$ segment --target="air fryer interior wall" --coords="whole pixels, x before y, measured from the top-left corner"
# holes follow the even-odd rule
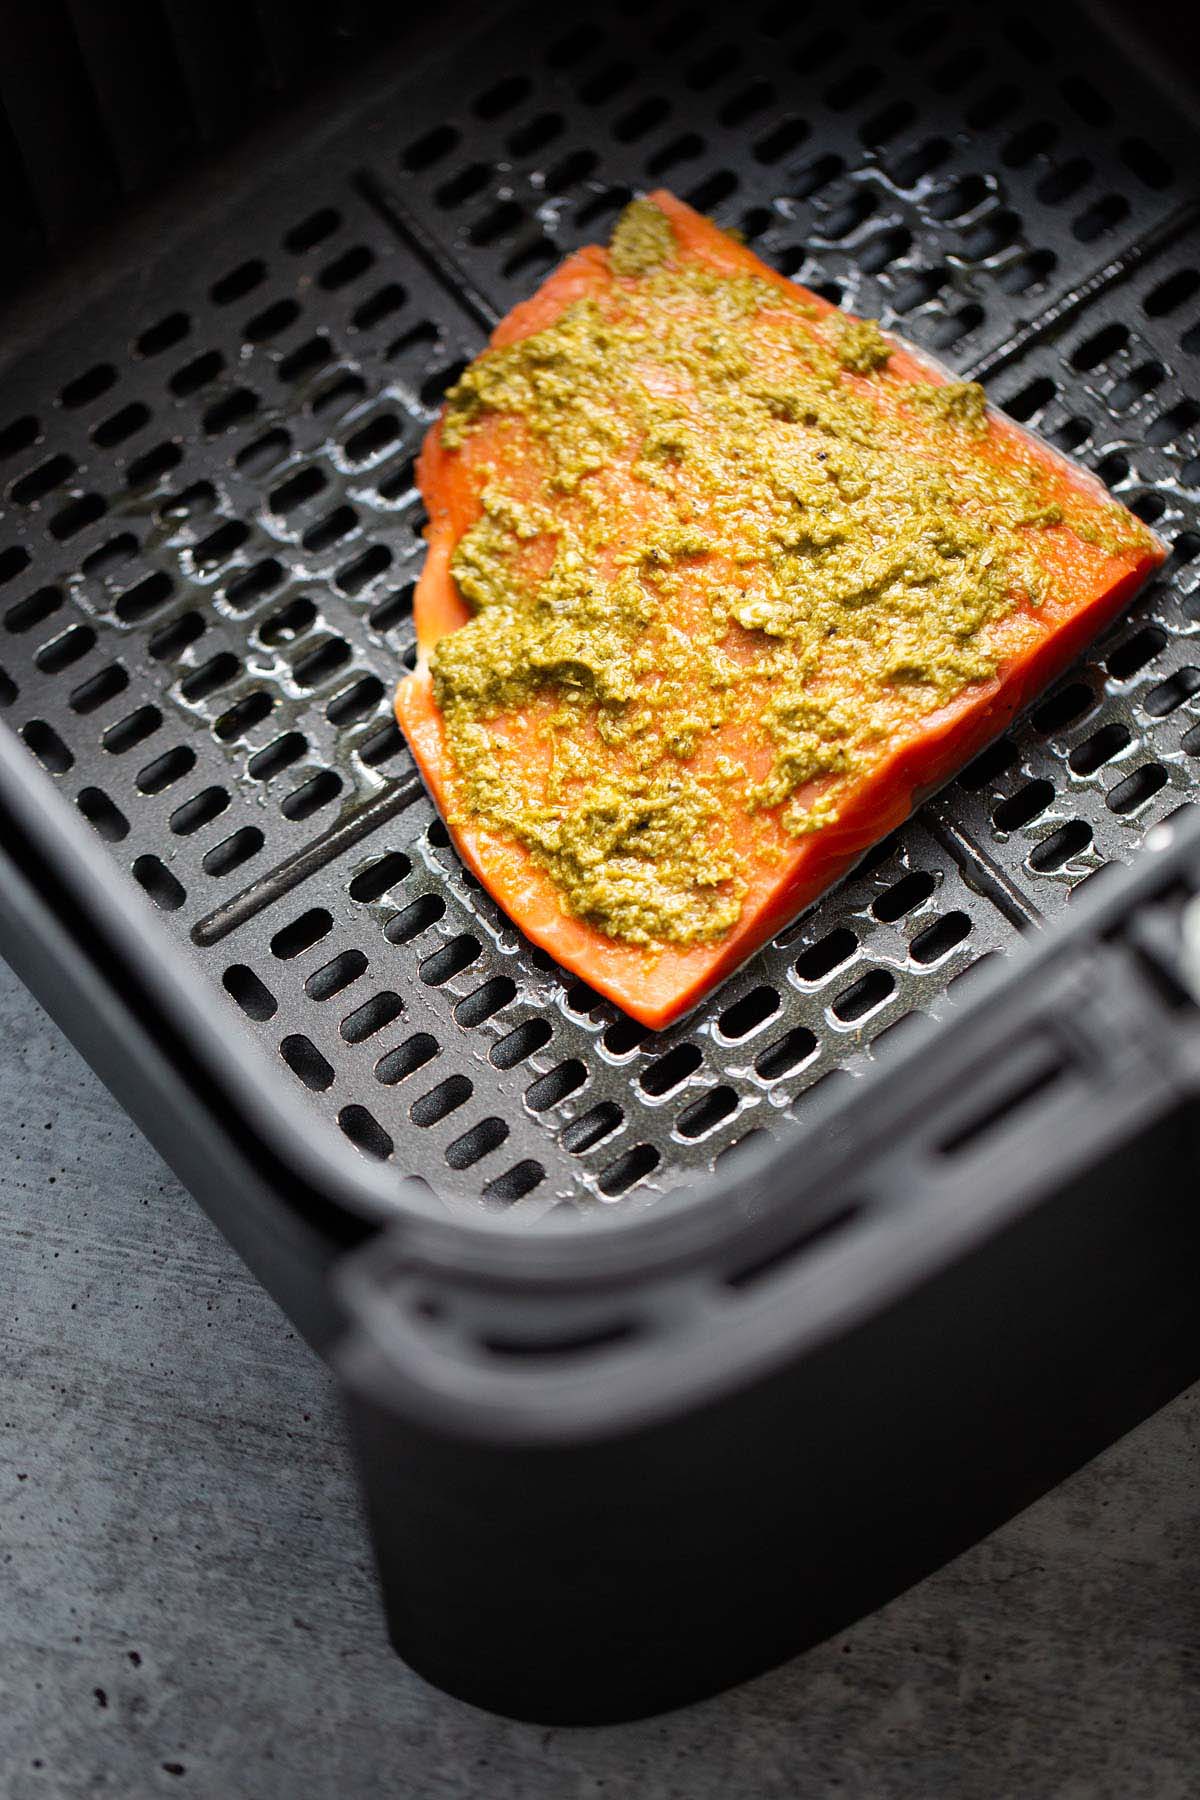
[[[1075,15],[861,2],[857,7],[686,8],[513,9],[398,58],[384,97],[351,102],[259,166],[251,144],[229,198],[178,224],[6,369],[0,436],[0,714],[151,900],[230,1020],[282,1066],[340,1145],[422,1179],[466,1215],[636,1211],[707,1171],[752,1134],[818,1122],[836,1091],[956,1004],[971,970],[1056,914],[1093,873],[1134,856],[1147,831],[1190,798],[1200,746],[1200,673],[1193,665],[1200,403],[1189,395],[1188,362],[1200,348],[1200,248],[1188,131]],[[685,1022],[649,1035],[530,948],[456,861],[390,716],[391,688],[414,656],[410,604],[422,547],[412,459],[446,387],[498,317],[573,246],[602,237],[631,192],[660,183],[742,231],[767,260],[855,310],[878,316],[961,371],[992,370],[991,398],[1093,468],[1175,547],[1169,564],[1110,635],[1005,739]]]

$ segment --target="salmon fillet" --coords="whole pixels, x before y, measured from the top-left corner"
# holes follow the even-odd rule
[[[825,890],[1010,722],[1119,611],[1165,553],[1162,543],[1086,473],[984,405],[982,391],[769,269],[746,247],[662,190],[629,208],[609,245],[574,253],[496,327],[490,346],[452,389],[417,462],[429,547],[414,602],[419,661],[397,690],[397,719],[462,858],[528,938],[642,1023],[660,1029],[681,1016]]]

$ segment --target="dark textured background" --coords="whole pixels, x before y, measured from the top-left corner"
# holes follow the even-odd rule
[[[840,1639],[726,1696],[659,1720],[595,1731],[545,1730],[491,1718],[441,1696],[404,1669],[385,1645],[335,1401],[326,1375],[71,1048],[0,964],[0,1792],[14,1800],[108,1792],[129,1800],[162,1792],[251,1800],[388,1795],[509,1797],[928,1796],[1179,1797],[1200,1790],[1200,1389],[1194,1390],[995,1536]]]

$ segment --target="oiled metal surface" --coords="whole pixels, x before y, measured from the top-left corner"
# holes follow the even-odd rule
[[[1125,69],[1090,46],[1065,12],[1038,24],[1004,7],[954,12],[860,0],[843,11],[763,5],[732,24],[719,8],[650,5],[559,14],[530,6],[398,73],[393,96],[315,153],[302,149],[7,374],[1,423],[0,706],[40,760],[174,924],[199,976],[229,993],[231,1017],[292,1070],[331,1127],[467,1208],[636,1207],[710,1169],[748,1133],[820,1116],[824,1078],[861,1074],[914,1019],[942,1017],[962,974],[1059,906],[1099,866],[1133,856],[1145,832],[1193,793],[1200,678],[1192,664],[1200,407],[1189,394],[1200,329],[1200,234],[1159,238],[1191,193],[1192,151]],[[1170,569],[1034,718],[682,1024],[649,1037],[531,949],[456,862],[390,719],[389,692],[412,654],[411,591],[421,552],[411,459],[449,378],[502,312],[567,248],[603,235],[630,191],[659,181],[741,229],[768,260],[968,368],[1141,242],[1159,246],[1144,266],[997,378],[994,397],[1096,469],[1173,542]],[[351,844],[365,806],[388,816]]]
[[[860,1799],[1184,1800],[1194,1794],[1200,1723],[1200,1527],[1196,1504],[1200,1395],[1195,1389],[1005,1528],[890,1606],[812,1653],[723,1697],[647,1723],[588,1731],[546,1730],[493,1719],[424,1686],[386,1648],[333,1396],[322,1369],[63,1039],[0,964],[0,1350],[6,1375],[0,1415],[0,1789],[8,1800],[73,1800],[84,1794],[199,1796],[204,1800],[418,1800],[777,1800],[845,1795]]]

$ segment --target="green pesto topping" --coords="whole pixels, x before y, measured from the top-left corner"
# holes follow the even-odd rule
[[[544,330],[479,357],[448,394],[442,443],[471,457],[481,514],[456,544],[450,572],[475,618],[438,642],[429,662],[453,763],[450,821],[481,823],[523,846],[557,885],[564,909],[621,941],[652,946],[716,941],[732,928],[743,906],[746,830],[759,831],[763,856],[837,818],[840,793],[933,711],[997,672],[1002,631],[1015,609],[1042,604],[1050,582],[1042,534],[1061,523],[1115,555],[1150,542],[1142,524],[1117,505],[1103,508],[1010,443],[1003,455],[980,453],[992,426],[977,383],[905,383],[888,371],[892,347],[873,322],[846,319],[765,278],[677,260],[670,223],[646,200],[623,213],[609,254],[617,273],[639,277],[569,306]]]
[[[960,425],[977,436],[984,436],[988,428],[986,393],[978,382],[949,381],[944,383],[910,384],[906,392],[907,401],[935,418]]]
[[[848,317],[839,313],[835,315],[838,327],[837,356],[843,368],[862,374],[868,374],[886,365],[892,353],[892,347],[875,320]]]
[[[623,210],[613,230],[609,247],[610,264],[615,274],[626,278],[644,275],[670,259],[675,249],[675,236],[669,221],[657,206],[647,199],[635,199]]]

